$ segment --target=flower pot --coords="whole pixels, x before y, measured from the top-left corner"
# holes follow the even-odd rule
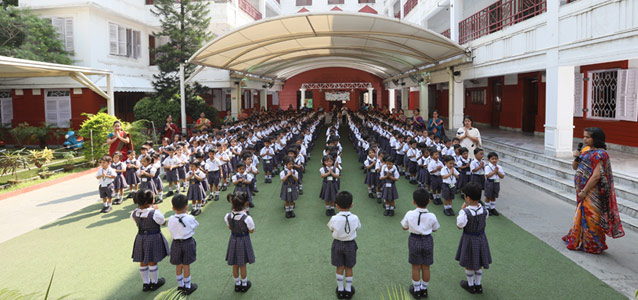
[[[75,165],[64,165],[63,168],[65,172],[69,172],[73,170],[74,166]]]

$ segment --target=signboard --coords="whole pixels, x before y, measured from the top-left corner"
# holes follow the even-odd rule
[[[327,92],[326,91],[325,96],[326,101],[349,101],[350,99],[350,92]]]

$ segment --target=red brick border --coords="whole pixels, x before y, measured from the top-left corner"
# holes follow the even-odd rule
[[[17,190],[5,193],[0,195],[0,200],[2,200],[15,196],[35,190],[53,185],[59,183],[73,179],[77,178],[84,175],[96,172],[98,168],[91,169],[61,177],[48,181],[37,184]]]

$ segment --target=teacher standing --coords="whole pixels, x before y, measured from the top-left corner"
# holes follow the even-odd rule
[[[577,209],[569,233],[562,238],[567,244],[567,248],[571,250],[580,250],[590,253],[601,253],[608,248],[605,241],[606,235],[616,239],[624,236],[617,206],[610,159],[606,151],[605,136],[604,132],[598,126],[584,129],[583,142],[586,147],[581,151],[574,151],[574,159],[572,166],[576,173],[574,178],[577,197]]]
[[[482,142],[480,132],[478,129],[473,127],[473,120],[469,115],[465,115],[463,123],[464,123],[464,127],[459,128],[457,131],[456,137],[459,138],[461,147],[464,147],[468,149],[468,154],[470,158],[474,159],[474,149],[478,148],[482,146]]]
[[[433,132],[434,134],[440,138],[444,138],[444,131],[443,120],[439,118],[439,114],[437,109],[432,112],[432,117],[433,118],[428,121],[427,129],[429,132]]]
[[[174,135],[179,133],[179,129],[177,125],[172,122],[172,117],[173,116],[169,115],[167,116],[165,125],[162,131],[162,138],[168,138],[169,140],[173,140]]]
[[[109,151],[110,157],[116,152],[121,152],[122,156],[122,161],[125,161],[127,159],[128,151],[132,149],[132,142],[129,134],[125,132],[122,128],[120,121],[115,121],[113,125],[114,131],[108,135],[106,143],[110,146]]]

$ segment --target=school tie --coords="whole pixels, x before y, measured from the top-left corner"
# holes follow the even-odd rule
[[[349,214],[348,215],[344,215],[345,219],[346,217],[346,221],[345,225],[344,230],[346,234],[349,234],[351,230],[348,218]]]
[[[182,227],[186,227],[185,223],[183,222],[183,218],[185,217],[181,216],[183,217],[177,217],[179,222],[180,223],[184,226]]]
[[[425,213],[426,212],[419,212],[418,220],[417,225],[418,226],[420,226],[421,216],[421,215]]]

